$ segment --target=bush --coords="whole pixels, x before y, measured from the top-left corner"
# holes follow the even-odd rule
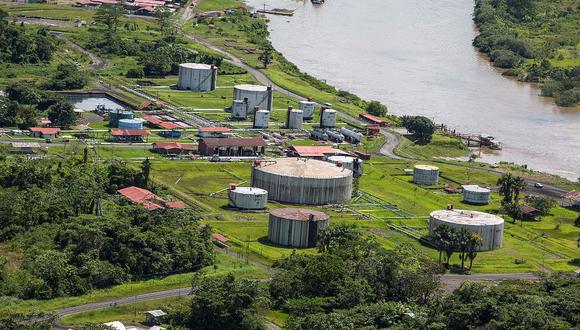
[[[559,92],[556,92],[554,95],[556,104],[560,106],[567,107],[572,107],[579,103],[580,101],[580,88],[576,88],[572,89]]]
[[[378,101],[372,101],[367,105],[366,110],[369,114],[377,116],[385,116],[388,110],[386,106],[382,104]]]
[[[128,78],[143,78],[144,74],[143,68],[132,68],[127,71],[126,76]]]
[[[516,67],[521,61],[521,57],[509,50],[493,50],[490,55],[491,59],[497,67],[510,69]]]

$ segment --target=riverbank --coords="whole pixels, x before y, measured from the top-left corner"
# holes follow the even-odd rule
[[[341,89],[349,90],[365,99],[376,99],[388,105],[390,114],[403,115],[423,115],[464,133],[492,135],[505,146],[501,152],[483,154],[480,160],[488,163],[515,162],[536,170],[551,173],[575,181],[580,175],[577,167],[580,157],[575,150],[580,141],[577,131],[580,127],[580,112],[555,106],[550,99],[537,96],[540,91],[530,84],[501,77],[487,58],[471,46],[476,31],[472,18],[473,2],[445,1],[437,5],[420,1],[398,1],[388,2],[371,0],[366,6],[342,0],[333,1],[318,9],[306,3],[297,7],[292,1],[277,0],[271,4],[280,7],[285,5],[296,10],[292,19],[269,17],[269,32],[273,46],[304,71]],[[388,19],[380,18],[378,12],[387,13]],[[248,0],[250,4],[259,5],[259,1]],[[362,26],[356,26],[362,19],[367,23]]]

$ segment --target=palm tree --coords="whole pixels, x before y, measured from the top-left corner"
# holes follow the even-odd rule
[[[469,241],[468,246],[467,255],[466,255],[470,262],[469,264],[469,268],[467,269],[471,270],[472,268],[473,260],[476,258],[477,254],[477,248],[483,244],[483,240],[479,234],[475,233],[470,233],[469,236]]]
[[[526,184],[525,180],[521,177],[514,177],[513,182],[513,187],[514,203],[518,206],[520,193],[525,189],[526,185]]]

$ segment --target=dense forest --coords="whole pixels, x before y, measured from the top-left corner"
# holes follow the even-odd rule
[[[108,287],[129,281],[197,270],[213,262],[213,250],[209,238],[211,233],[209,228],[201,228],[191,211],[168,209],[151,213],[141,206],[130,204],[116,195],[117,189],[133,185],[160,190],[147,179],[151,164],[145,163],[141,172],[117,161],[101,164],[94,164],[86,148],[81,158],[69,160],[28,160],[21,158],[4,158],[0,163],[0,244],[19,258],[0,257],[0,300],[7,304],[14,299],[47,299],[56,297],[82,294],[94,289]]]
[[[489,54],[491,61],[498,67],[508,69],[504,74],[514,76],[523,81],[542,83],[542,95],[555,98],[557,104],[563,106],[576,106],[580,100],[580,69],[577,46],[580,42],[580,10],[578,1],[530,0],[476,0],[474,19],[481,33],[472,42],[480,51]]]
[[[571,329],[580,326],[580,283],[570,275],[551,275],[538,282],[522,281],[507,281],[497,284],[467,282],[455,291],[442,294],[438,264],[409,246],[403,245],[389,251],[359,233],[355,226],[337,226],[327,230],[321,235],[318,253],[313,255],[294,254],[276,263],[273,277],[268,286],[259,287],[254,283],[229,276],[207,280],[194,279],[191,300],[186,304],[170,308],[169,323],[176,329],[266,329],[258,315],[260,310],[272,308],[288,313],[286,328],[294,330],[325,329],[331,330],[348,329],[549,329]]]

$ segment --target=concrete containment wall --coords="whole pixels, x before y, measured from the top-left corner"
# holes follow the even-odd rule
[[[482,238],[483,242],[478,251],[496,250],[502,247],[503,240],[504,220],[500,217],[490,214],[482,212],[466,210],[441,210],[430,213],[429,226],[429,231],[431,235],[437,227],[444,224],[457,229],[466,228],[471,232],[476,233]]]
[[[289,158],[280,158],[273,161],[254,164],[252,175],[252,186],[267,190],[269,194],[269,199],[285,203],[317,205],[340,203],[350,200],[352,192],[352,171],[328,162],[309,159]]]

